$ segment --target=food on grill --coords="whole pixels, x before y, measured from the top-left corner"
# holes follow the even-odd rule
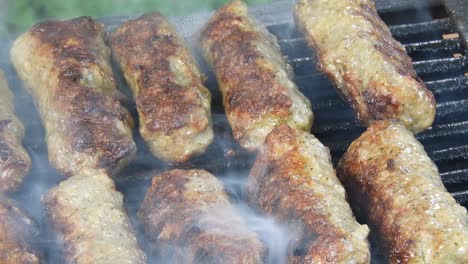
[[[46,21],[37,24],[15,41],[11,51],[11,59],[20,77],[29,87],[35,100],[45,127],[50,162],[63,174],[69,176],[78,173],[81,169],[86,167],[98,169],[103,168],[110,172],[114,172],[129,162],[136,152],[136,146],[132,138],[131,128],[133,121],[127,110],[120,103],[124,96],[118,92],[112,73],[110,62],[110,52],[104,43],[104,27],[87,16],[67,21]]]
[[[300,0],[296,7],[295,13],[298,26],[304,33],[308,42],[316,51],[320,69],[331,78],[341,96],[345,98],[357,112],[357,117],[366,125],[370,125],[374,120],[391,119],[400,119],[407,128],[416,133],[425,130],[434,122],[436,104],[434,97],[413,69],[411,59],[406,53],[404,47],[392,37],[388,28],[379,17],[371,0],[353,1],[341,0],[337,1],[317,0]]]
[[[32,243],[36,241],[39,231],[34,222],[30,219],[11,201],[0,196],[0,263],[11,264],[29,264],[40,263],[40,255]]]
[[[192,156],[203,152],[213,140],[210,106],[211,96],[209,90],[203,86],[203,76],[185,44],[183,39],[177,34],[175,30],[163,16],[157,13],[143,15],[137,19],[128,21],[115,30],[110,36],[110,43],[115,57],[123,70],[126,79],[134,94],[140,118],[140,132],[155,156],[170,162],[185,162]]]
[[[312,135],[302,131],[291,128],[284,124],[277,126],[268,136],[249,175],[248,192],[249,201],[261,211],[276,218],[282,222],[290,225],[295,238],[289,249],[289,263],[369,263],[370,259],[369,245],[367,239],[369,228],[365,225],[360,225],[355,219],[350,207],[345,198],[345,191],[335,174],[331,161],[329,150],[324,146]]]
[[[47,193],[43,201],[52,225],[61,236],[64,242],[64,257],[67,263],[93,263],[108,264],[146,263],[146,258],[139,248],[129,220],[123,206],[123,196],[115,190],[114,182],[104,173],[83,169],[80,174],[69,178]]]
[[[293,75],[291,67],[286,63],[281,54],[276,38],[268,32],[266,28],[249,16],[246,5],[240,1],[234,0],[219,10],[211,19],[201,33],[201,46],[206,59],[212,66],[216,75],[220,89],[222,93],[225,110],[235,138],[240,142],[241,146],[250,150],[256,150],[264,141],[267,135],[277,124],[286,123],[292,127],[308,131],[312,127],[313,115],[309,100],[301,93],[293,82]]]
[[[338,176],[347,188],[354,205],[366,216],[369,223],[376,228],[391,263],[468,263],[468,217],[466,209],[458,204],[446,190],[438,173],[438,169],[425,152],[422,146],[402,124],[392,121],[381,121],[374,124],[360,137],[352,143],[340,162],[338,170]]]
[[[148,191],[140,209],[138,215],[151,242],[154,254],[175,263],[263,263],[263,246],[256,234],[247,229],[246,225],[229,201],[221,183],[211,174],[203,170],[173,170],[161,174],[153,178],[151,186]]]
[[[14,100],[13,95],[9,89],[2,71],[0,69],[0,193],[15,191],[23,181],[30,169],[31,165],[31,160],[28,154],[22,145],[22,140],[24,136],[24,128],[22,124],[15,115],[14,108]]]

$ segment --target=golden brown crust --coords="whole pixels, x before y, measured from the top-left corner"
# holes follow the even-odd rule
[[[212,175],[205,171],[199,170],[173,170],[155,176],[143,202],[138,214],[143,226],[151,241],[153,250],[157,251],[160,256],[170,260],[174,263],[262,263],[263,247],[256,234],[248,230],[243,221],[229,202],[228,198],[220,182]]]
[[[36,248],[32,245],[38,237],[39,231],[34,223],[17,207],[16,207],[12,201],[0,197],[0,263],[11,264],[36,264],[40,263],[40,256]]]
[[[359,1],[344,1],[332,2],[324,0],[301,0],[296,7],[295,15],[298,26],[304,33],[308,42],[316,51],[319,63],[319,67],[334,83],[340,95],[352,105],[356,112],[359,119],[366,125],[370,125],[374,120],[393,119],[400,119],[412,132],[421,132],[432,124],[435,114],[435,101],[434,97],[413,69],[411,59],[406,53],[404,47],[393,38],[384,22],[380,19],[371,0]]]
[[[150,13],[136,19],[125,22],[111,34],[109,40],[114,56],[120,64],[127,80],[131,87],[135,96],[140,119],[140,130],[142,135],[149,144],[156,156],[174,162],[186,161],[192,155],[202,152],[212,141],[210,105],[210,93],[202,84],[202,75],[184,42],[162,15],[158,13]],[[166,137],[178,137],[186,146],[202,133],[207,133],[206,139],[192,151],[187,152],[174,150],[174,143],[171,149],[165,150],[158,141]],[[176,151],[181,153],[167,153]],[[182,133],[181,130],[189,130]],[[163,139],[167,141],[172,139]]]
[[[305,130],[310,129],[313,117],[310,108],[310,103],[297,89],[292,80],[292,75],[288,66],[281,56],[275,37],[267,32],[266,28],[258,24],[248,15],[247,7],[240,1],[233,1],[216,12],[201,33],[201,43],[205,56],[214,69],[223,97],[224,105],[227,116],[233,130],[234,138],[239,141],[243,147],[253,150],[261,144],[268,133],[277,123],[288,123],[292,126]],[[251,134],[262,134],[261,139],[253,139]],[[301,113],[294,113],[301,108]]]
[[[468,259],[468,216],[465,208],[457,204],[444,187],[435,165],[429,158],[421,145],[414,137],[402,124],[395,121],[381,121],[373,124],[358,139],[353,142],[341,160],[338,166],[338,175],[346,187],[353,203],[377,231],[391,263],[466,263]]]
[[[12,60],[20,77],[28,84],[34,96],[46,128],[50,159],[59,171],[68,176],[77,172],[84,167],[102,168],[113,171],[123,166],[136,153],[136,147],[131,136],[130,127],[133,123],[131,116],[121,103],[123,96],[117,91],[110,66],[109,51],[104,44],[104,30],[102,25],[87,17],[83,17],[67,21],[47,21],[37,24],[29,31],[18,38],[12,49]]]
[[[370,259],[369,248],[366,238],[368,231],[367,226],[360,226],[353,217],[351,210],[345,199],[344,191],[334,173],[328,150],[311,135],[304,132],[292,129],[286,125],[279,125],[268,136],[262,149],[250,173],[248,189],[249,193],[249,200],[262,211],[277,218],[282,222],[288,223],[298,235],[289,247],[289,263],[368,263]]]
[[[0,69],[0,152],[0,193],[7,192],[13,192],[19,187],[30,170],[31,164],[30,157],[22,145],[22,141],[24,134],[24,128],[22,124],[15,115],[14,108],[14,100],[13,95],[9,89],[2,71]]]

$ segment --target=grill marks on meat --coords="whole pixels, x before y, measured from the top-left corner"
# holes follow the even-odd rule
[[[279,123],[286,123],[295,128],[309,130],[312,124],[313,116],[310,104],[307,98],[303,96],[293,82],[292,70],[282,57],[276,38],[268,32],[266,28],[249,16],[246,5],[239,1],[232,1],[219,10],[206,25],[201,34],[201,47],[206,59],[214,69],[223,98],[225,110],[235,138],[245,149],[254,150],[262,144],[267,134]]]
[[[333,81],[340,95],[349,102],[356,112],[358,118],[366,125],[370,125],[374,120],[393,119],[400,119],[407,128],[416,133],[424,130],[432,124],[435,116],[435,101],[434,97],[413,69],[411,59],[406,53],[404,47],[392,37],[388,28],[379,17],[371,0],[353,1],[300,0],[296,7],[295,14],[298,26],[304,33],[308,42],[316,51],[319,63],[318,67]]]
[[[9,89],[2,71],[0,69],[0,193],[15,191],[21,184],[29,172],[31,165],[31,160],[28,154],[22,145],[22,140],[24,136],[24,129],[23,125],[15,115],[14,108],[14,100],[13,95]]]
[[[30,219],[11,201],[0,196],[0,263],[17,264],[36,264],[40,263],[40,254],[32,243],[32,242],[36,240],[39,233],[38,229],[34,222]]]
[[[86,167],[98,169],[103,168],[110,172],[114,172],[128,163],[137,150],[132,138],[131,128],[133,121],[127,110],[122,105],[123,97],[116,88],[110,65],[110,53],[104,42],[104,30],[102,25],[87,17],[82,17],[67,21],[47,21],[39,23],[16,40],[11,51],[11,59],[20,77],[28,86],[34,97],[47,133],[49,159],[62,174],[68,176],[78,173],[81,169]]]
[[[163,16],[157,13],[152,13],[124,23],[110,35],[110,42],[114,56],[118,61],[135,96],[140,119],[140,132],[156,157],[172,162],[184,162],[194,155],[204,152],[213,139],[210,108],[211,96],[207,88],[203,87],[203,76],[191,55],[183,40]]]
[[[91,170],[84,169],[79,174],[66,180],[48,192],[43,200],[49,219],[64,241],[64,256],[66,263],[103,263],[115,264],[122,263],[146,263],[146,257],[139,248],[128,217],[123,206],[123,196],[115,190],[114,184],[108,175]]]
[[[154,253],[164,259],[170,259],[172,263],[262,263],[263,253],[263,246],[255,233],[247,229],[246,225],[229,201],[221,183],[214,176],[203,170],[173,170],[161,174],[153,178],[151,186],[148,191],[140,209],[138,215],[151,242]]]
[[[468,263],[468,217],[466,209],[458,204],[446,190],[441,180],[436,166],[427,155],[422,146],[403,125],[394,121],[381,121],[370,126],[365,133],[352,143],[340,162],[338,168],[338,176],[347,188],[354,205],[360,208],[370,224],[377,230],[391,263]]]
[[[268,136],[250,173],[248,187],[248,196],[251,203],[261,211],[278,219],[292,228],[293,234],[297,234],[289,248],[289,263],[369,263],[370,259],[369,245],[366,239],[369,231],[367,226],[362,226],[357,223],[345,198],[345,192],[335,174],[331,161],[329,150],[324,146],[313,136],[305,132],[291,128],[286,125],[278,125]]]

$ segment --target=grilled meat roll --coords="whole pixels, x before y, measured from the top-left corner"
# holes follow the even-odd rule
[[[411,59],[406,53],[404,47],[392,37],[388,28],[379,17],[371,0],[340,0],[336,1],[318,0],[300,0],[296,7],[295,14],[298,26],[304,33],[308,42],[315,50],[317,55],[319,68],[333,81],[340,95],[349,102],[356,112],[358,118],[366,125],[370,125],[374,120],[393,119],[400,119],[407,128],[416,133],[424,130],[430,126],[434,120],[436,108],[434,97],[413,69]]]
[[[284,124],[276,127],[268,136],[250,173],[248,185],[248,196],[251,203],[261,211],[276,218],[280,221],[291,226],[294,239],[290,245],[289,254],[289,263],[369,263],[370,259],[369,245],[367,239],[369,228],[365,225],[360,225],[355,219],[345,197],[345,191],[335,174],[331,161],[329,150],[324,146],[312,135],[302,131],[291,128]]]
[[[128,21],[115,30],[110,36],[110,42],[113,54],[123,70],[126,79],[134,94],[140,119],[140,133],[150,147],[153,154],[159,158],[171,162],[185,162],[192,156],[204,152],[213,140],[213,134],[210,109],[211,95],[208,89],[203,86],[203,76],[183,40],[165,18],[158,13],[144,15],[137,19]]]
[[[173,170],[161,174],[153,178],[151,186],[148,191],[140,209],[138,215],[151,242],[155,254],[165,259],[170,259],[172,263],[239,263],[262,263],[263,247],[256,234],[247,229],[244,222],[236,212],[234,207],[230,203],[221,183],[211,174],[203,170]]]
[[[24,136],[24,128],[22,124],[15,115],[14,106],[14,100],[13,95],[9,89],[2,71],[0,69],[0,193],[15,191],[23,181],[30,169],[31,165],[31,160],[28,154],[22,145],[22,140]]]
[[[0,197],[0,263],[11,264],[29,264],[40,263],[40,254],[33,244],[37,238],[39,231],[34,222],[30,219],[11,201],[5,198]]]
[[[249,16],[246,5],[241,1],[234,0],[219,10],[211,19],[201,33],[201,47],[205,57],[214,69],[223,98],[225,110],[235,139],[240,142],[241,146],[249,150],[256,150],[264,141],[267,135],[277,124],[286,123],[292,127],[308,131],[312,127],[313,117],[310,102],[298,89],[294,83],[292,69],[282,57],[276,38],[262,25]]]
[[[66,263],[87,263],[91,264],[98,263],[102,264],[133,263],[146,263],[146,257],[139,248],[128,217],[123,206],[123,197],[115,188],[113,181],[104,173],[85,169],[79,174],[66,180],[56,187],[49,191],[43,199],[45,207],[52,225],[62,237],[64,242],[64,256]]]
[[[422,146],[402,124],[392,121],[377,122],[367,129],[365,133],[352,143],[340,162],[338,169],[338,176],[347,188],[354,205],[361,209],[371,226],[375,227],[386,250],[390,263],[468,263],[468,217],[466,209],[458,204],[446,190],[438,173],[438,169],[425,152]]]
[[[129,162],[136,152],[136,146],[132,138],[131,127],[133,123],[131,116],[121,104],[123,96],[116,88],[110,64],[110,52],[104,43],[104,27],[87,16],[67,21],[46,21],[37,24],[15,41],[11,51],[11,59],[21,79],[27,84],[35,100],[45,127],[50,162],[63,174],[69,176],[77,173],[84,167],[99,169],[103,168],[110,172],[114,172]]]

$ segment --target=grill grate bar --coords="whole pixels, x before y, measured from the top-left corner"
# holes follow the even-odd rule
[[[465,71],[465,68],[467,64],[467,56],[447,58],[437,59],[423,61],[419,61],[413,62],[413,66],[418,75],[422,76],[432,74],[430,75],[436,74],[447,73],[459,75],[463,75]]]
[[[416,136],[418,140],[432,139],[444,136],[449,136],[463,134],[468,134],[468,121],[464,121],[462,122],[454,123],[441,125],[437,125],[430,128],[424,132],[421,133]]]
[[[420,40],[433,39],[437,37],[441,38],[441,34],[448,33],[452,30],[452,24],[449,18],[443,18],[425,22],[411,24],[395,25],[389,27],[391,33],[397,40],[405,42],[412,41],[416,39]]]
[[[407,52],[413,59],[425,59],[429,58],[431,59],[443,57],[451,57],[455,53],[463,53],[459,37],[452,39],[445,39],[428,41],[408,44],[404,45]]]
[[[432,81],[430,81],[426,82],[427,87],[436,95],[447,92],[454,92],[467,89],[468,85],[468,76],[461,76],[461,77]]]
[[[452,195],[460,204],[464,204],[468,203],[468,190],[464,191],[453,192]]]
[[[462,145],[464,146],[453,147],[445,149],[435,150],[436,151],[429,152],[429,156],[436,162],[444,160],[464,159],[468,159],[468,145]]]
[[[440,173],[440,175],[444,183],[444,184],[448,185],[457,184],[455,185],[462,184],[467,184],[468,182],[468,168],[466,169],[464,169]]]

